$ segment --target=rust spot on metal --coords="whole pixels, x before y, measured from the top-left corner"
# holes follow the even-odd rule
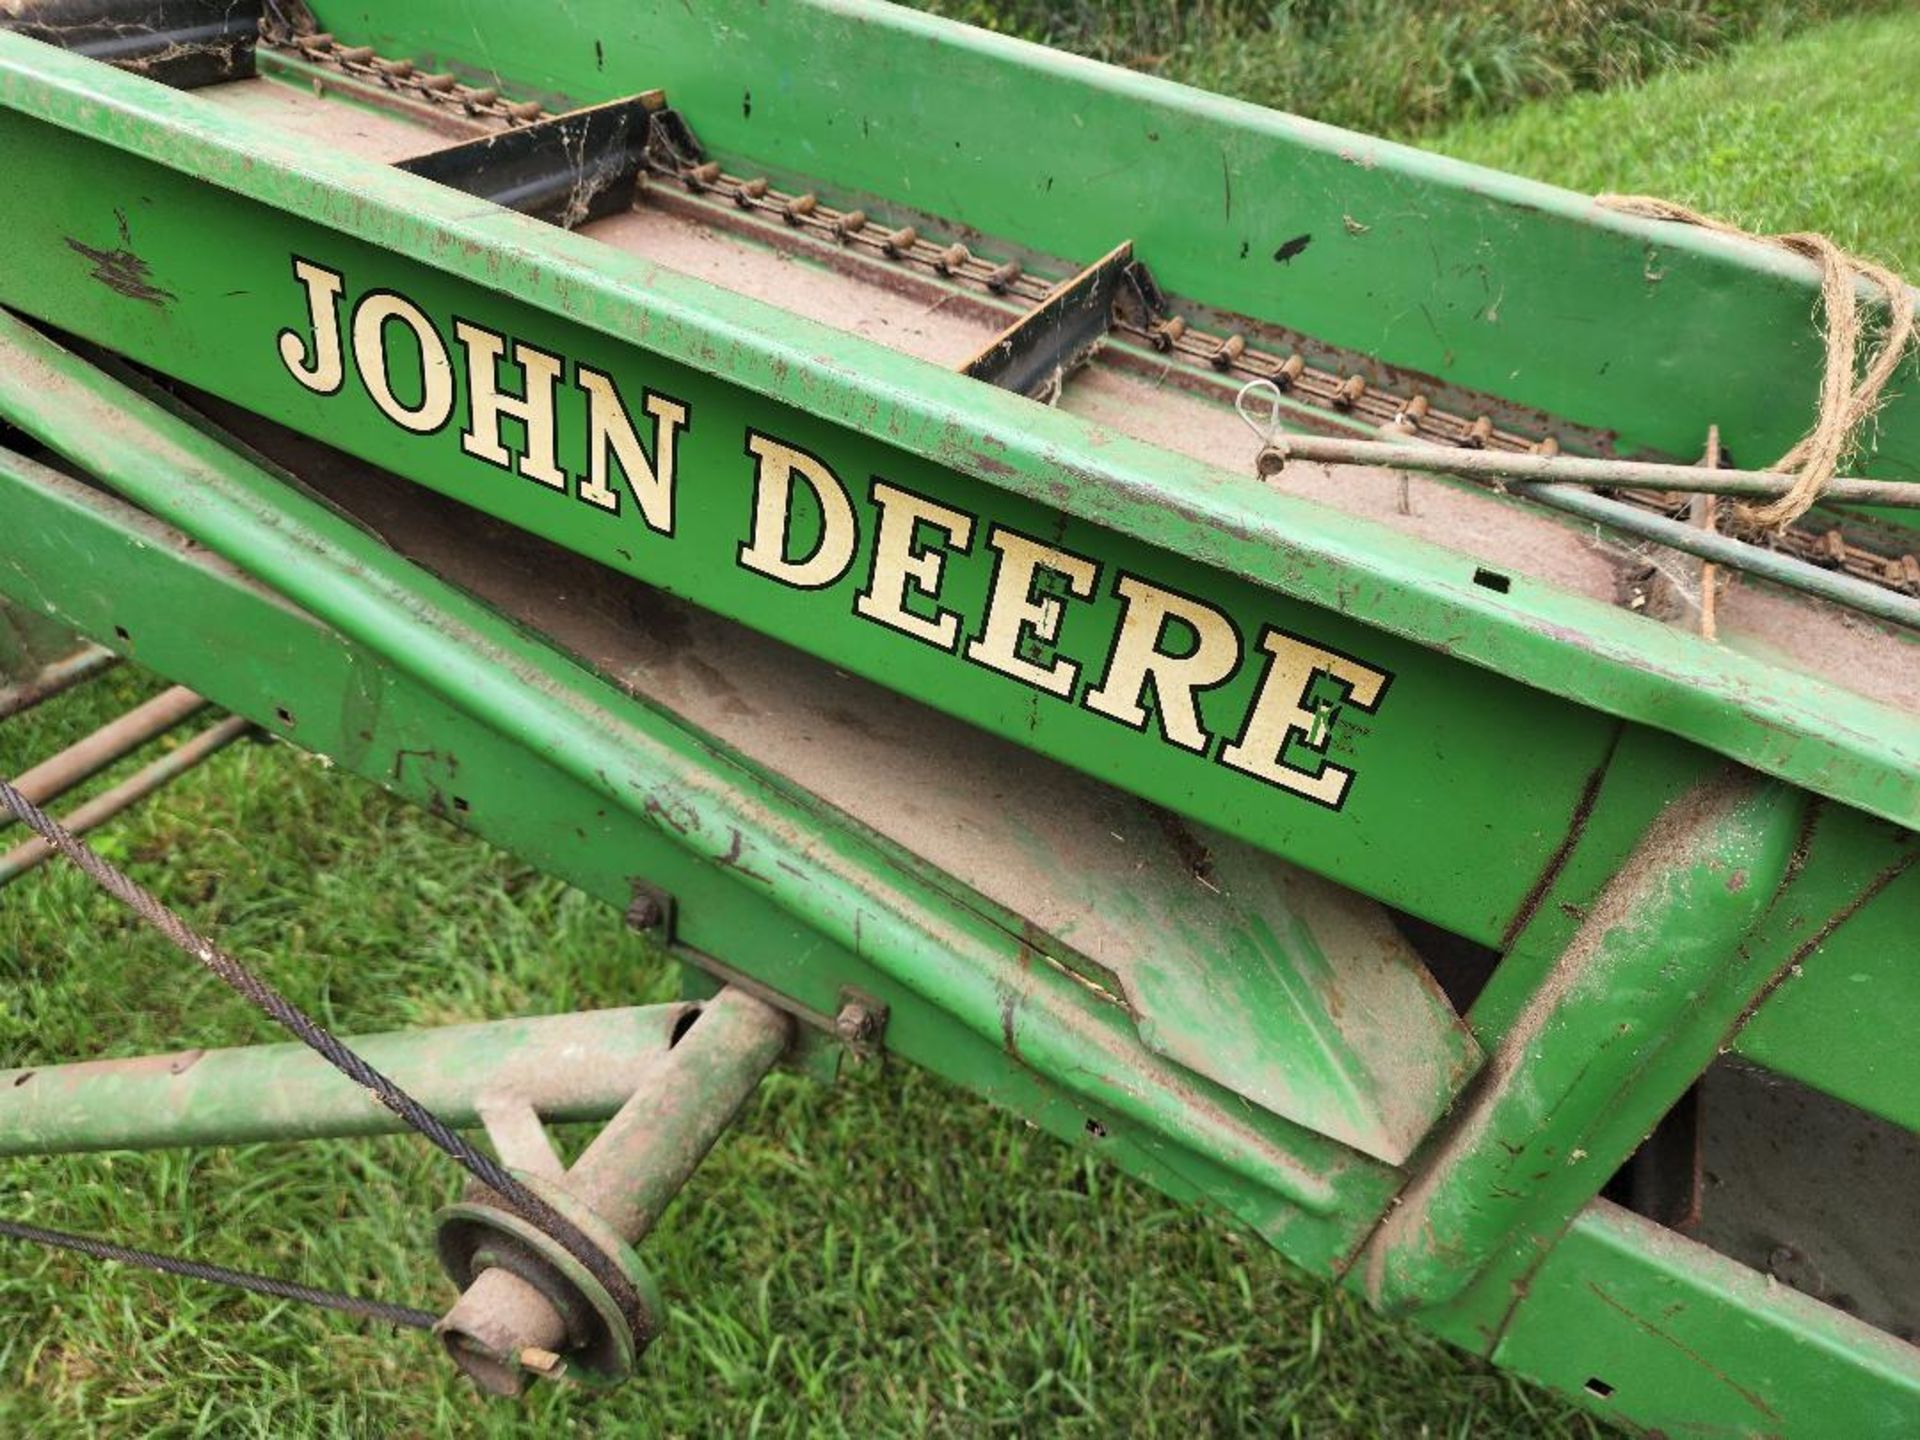
[[[1601,785],[1610,768],[1625,727],[1619,724],[1615,729],[1606,753],[1599,764],[1588,776],[1571,815],[1566,833],[1504,930],[1497,949],[1508,950],[1532,920],[1540,904],[1562,872],[1581,838],[1594,810]]]
[[[1723,1048],[1731,1044],[1733,1039],[1782,984],[1843,925],[1920,860],[1920,848],[1914,848],[1876,874],[1856,896],[1827,918],[1815,932],[1792,952],[1741,1013],[1722,1040]]]
[[[1741,1385],[1725,1372],[1714,1366],[1708,1359],[1676,1337],[1633,1311],[1610,1295],[1596,1282],[1586,1281],[1587,1288],[1604,1304],[1650,1335],[1672,1347],[1727,1386],[1769,1420],[1778,1420],[1778,1415],[1761,1396]]]
[[[728,851],[717,859],[718,864],[746,878],[765,884],[771,884],[770,877],[758,872],[743,863],[744,843],[740,829],[729,827],[730,840]]]
[[[125,297],[162,307],[177,296],[152,282],[150,268],[145,260],[132,250],[128,224],[124,212],[116,210],[121,246],[111,249],[96,248],[71,237],[65,239],[66,246],[94,264],[90,277]]]

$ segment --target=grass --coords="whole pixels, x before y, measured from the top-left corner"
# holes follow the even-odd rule
[[[521,1408],[481,1404],[453,1379],[427,1339],[13,1246],[0,1253],[0,1433],[209,1435],[1135,1432],[1328,1436],[1591,1435],[1577,1412],[1292,1274],[1274,1256],[919,1073],[896,1067],[829,1089],[773,1078],[646,1247],[674,1308],[672,1328],[634,1385],[605,1401],[549,1389]],[[346,1031],[661,999],[673,979],[610,915],[504,856],[280,746],[235,747],[100,838],[101,845],[329,1023]],[[1439,132],[1441,149],[1579,186],[1658,190],[1759,227],[1818,225],[1894,261],[1920,262],[1920,218],[1893,165],[1914,147],[1920,15],[1833,24],[1620,94],[1572,98]],[[35,1159],[0,1165],[0,1213],[418,1304],[445,1297],[428,1259],[429,1217],[457,1188],[449,1164],[409,1139],[187,1153]],[[54,867],[0,894],[0,1048],[8,1063],[277,1038],[242,1005],[65,870]],[[130,671],[0,728],[0,770],[11,774],[155,686]]]
[[[1495,120],[1457,124],[1421,142],[1450,154],[1588,192],[1621,191],[1658,194],[1760,231],[1815,230],[1920,279],[1920,211],[1911,162],[1920,144],[1920,21],[1911,13],[1837,21],[1779,43],[1749,47],[1719,66],[1689,74],[1664,76],[1636,89],[1537,105]]]
[[[1337,125],[1399,137],[1417,136],[1462,118],[1497,114],[1534,100],[1633,85],[1665,72],[1698,66],[1745,42],[1782,36],[1835,15],[1894,8],[1892,0],[1425,0],[1206,0],[1182,5],[1143,0],[913,0],[940,13]]]
[[[22,1246],[0,1249],[0,1434],[979,1434],[1592,1435],[1573,1411],[1293,1274],[1271,1253],[922,1074],[897,1066],[830,1088],[776,1075],[646,1244],[673,1307],[671,1329],[634,1385],[606,1400],[548,1388],[523,1407],[482,1403],[451,1375],[429,1339]],[[97,843],[325,1020],[344,1031],[666,998],[673,977],[605,911],[502,855],[280,745],[240,745],[101,835]],[[430,1307],[447,1297],[429,1259],[430,1215],[458,1189],[452,1166],[415,1140],[395,1139],[179,1153],[37,1158],[0,1166],[0,1214]],[[0,949],[11,978],[0,1020],[6,1064],[279,1038],[269,1025],[63,867],[45,869],[0,896]],[[125,673],[0,728],[0,771],[12,773],[157,686]]]

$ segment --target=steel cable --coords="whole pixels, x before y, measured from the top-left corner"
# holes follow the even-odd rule
[[[410,1307],[340,1293],[195,1260],[124,1246],[91,1237],[0,1219],[0,1236],[78,1253],[94,1259],[129,1264],[198,1281],[222,1284],[257,1294],[304,1303],[408,1329],[431,1330],[439,1318],[434,1313]]]
[[[577,1259],[613,1298],[642,1349],[651,1339],[654,1331],[639,1297],[626,1275],[578,1226],[533,1192],[487,1154],[474,1147],[315,1020],[189,925],[167,906],[50,817],[6,781],[0,779],[0,802],[109,894],[371,1094],[391,1112],[462,1166],[470,1176]]]

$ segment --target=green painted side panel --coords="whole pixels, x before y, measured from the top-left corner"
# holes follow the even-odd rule
[[[1920,1066],[1912,1017],[1920,1016],[1920,838],[1841,811],[1825,817],[1824,826],[1860,834],[1857,848],[1874,858],[1875,868],[1866,876],[1851,867],[1783,917],[1792,927],[1788,966],[1775,990],[1738,1035],[1734,1046],[1750,1059],[1916,1131],[1920,1131]]]
[[[122,156],[103,172],[99,148],[70,133],[38,131],[13,181],[50,194],[85,170],[88,187],[13,229],[16,261],[0,277],[0,295],[35,302],[52,295],[59,321],[178,376],[724,614],[1469,936],[1497,938],[1552,850],[1614,728],[1605,718],[1225,575],[1031,499],[991,490],[872,437],[743,394],[718,378],[610,343],[606,337],[449,277]],[[380,286],[409,296],[447,332],[457,315],[611,374],[636,412],[644,392],[672,396],[690,415],[676,456],[680,494],[671,538],[650,531],[628,502],[618,516],[464,454],[458,424],[415,435],[386,420],[357,380],[336,395],[316,396],[293,381],[274,347],[281,329],[302,324],[306,301],[291,269],[294,254],[321,260],[345,274],[350,296]],[[1098,561],[1102,573],[1089,599],[1067,601],[1056,652],[1078,666],[1075,700],[1059,697],[855,613],[869,567],[859,559],[824,589],[795,589],[737,563],[754,517],[755,463],[746,446],[758,432],[820,457],[853,492],[858,533],[871,538],[876,521],[868,487],[875,476],[976,517],[972,548],[947,560],[940,604],[963,617],[962,637],[977,635],[997,566],[988,528],[999,525]],[[1115,584],[1125,574],[1206,598],[1233,618],[1247,653],[1268,626],[1353,658],[1391,677],[1373,715],[1342,704],[1339,686],[1322,691],[1335,713],[1325,757],[1355,776],[1338,810],[1223,766],[1218,743],[1239,733],[1262,675],[1252,663],[1201,701],[1216,753],[1196,754],[1077,704],[1099,681],[1121,617]],[[168,303],[145,304],[93,282],[59,229],[109,245],[119,230],[118,210]],[[562,467],[585,469],[584,398],[561,390]],[[203,264],[209,230],[234,239],[217,268]],[[819,510],[798,511],[811,531],[793,542],[798,557],[817,542]],[[1524,736],[1531,763],[1518,771],[1508,763],[1516,736]]]
[[[62,620],[329,760],[432,810],[620,909],[640,878],[675,895],[678,945],[714,957],[820,1013],[832,1014],[846,985],[888,1004],[887,1049],[1019,1113],[1072,1143],[1086,1144],[1177,1199],[1232,1216],[1303,1266],[1326,1274],[1351,1247],[1395,1186],[1392,1172],[1279,1121],[1266,1128],[1327,1184],[1337,1201],[1317,1215],[1193,1151],[1182,1135],[1152,1128],[1064,1090],[1040,1064],[994,1045],[878,968],[795,920],[767,899],[764,887],[696,856],[646,815],[578,784],[528,747],[472,719],[400,672],[253,585],[201,549],[186,551],[177,533],[71,482],[62,484],[0,450],[0,530],[9,540],[0,568],[0,592],[50,606]],[[760,783],[747,763],[655,719],[607,686],[578,671],[577,695],[614,706],[683,750],[688,796],[729,776],[742,786]],[[1107,1006],[1063,980],[1053,988],[1093,1026],[1109,1024]],[[850,843],[822,818],[821,844]]]
[[[1581,1400],[1596,1413],[1657,1434],[1676,1436],[1791,1436],[1902,1440],[1920,1432],[1920,1351],[1619,1208],[1598,1202],[1582,1215],[1532,1278],[1492,1356],[1493,1360]]]
[[[322,24],[343,38],[529,88],[593,101],[662,85],[705,142],[723,154],[914,206],[1083,263],[1127,238],[1169,291],[1620,435],[1620,447],[1696,456],[1713,422],[1743,465],[1774,459],[1811,423],[1821,359],[1812,269],[1744,243],[1621,217],[1578,195],[880,4],[835,0],[795,3],[581,0],[563,9],[493,5],[479,26],[470,0],[374,4],[318,4]],[[1920,479],[1920,386],[1884,411],[1875,473]]]
[[[1501,595],[1472,583],[1473,562],[1227,473],[1195,465],[979,383],[795,318],[403,174],[292,144],[270,128],[210,112],[203,102],[16,36],[0,34],[0,100],[10,111],[0,138],[15,157],[16,222],[0,232],[0,298],[193,376],[432,482],[449,483],[450,434],[433,457],[366,434],[350,417],[287,401],[271,337],[290,320],[263,292],[272,245],[316,238],[363,283],[413,282],[412,263],[480,290],[420,280],[437,314],[453,299],[491,317],[558,316],[612,340],[616,373],[670,378],[673,365],[726,380],[743,411],[759,397],[806,412],[835,443],[829,459],[861,487],[877,451],[917,457],[947,482],[983,496],[1011,495],[1187,562],[1201,594],[1236,577],[1614,715],[1661,727],[1900,823],[1920,822],[1920,717],[1906,717],[1616,608],[1529,583]],[[1487,700],[1495,734],[1523,736],[1543,769],[1582,745],[1588,721],[1541,724],[1482,681],[1452,687],[1461,706]],[[110,290],[68,239],[145,263],[153,295]],[[534,501],[508,501],[468,462],[459,493],[524,521]],[[1124,740],[1100,731],[1100,752],[1080,750],[1083,764]],[[1085,630],[1087,610],[1069,607],[1069,629]],[[542,338],[574,333],[533,317]],[[959,704],[948,671],[936,700]],[[726,562],[711,555],[695,567],[705,578]],[[1361,735],[1350,706],[1338,735]],[[1387,745],[1384,710],[1369,746]],[[712,421],[691,436],[712,445]],[[1489,832],[1485,852],[1508,858]],[[966,701],[1007,713],[1005,701]],[[738,434],[723,448],[737,466]],[[588,553],[622,548],[602,538]],[[1430,745],[1438,768],[1454,761]],[[151,153],[144,166],[121,152]]]

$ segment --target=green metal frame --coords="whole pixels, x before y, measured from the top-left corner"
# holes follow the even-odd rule
[[[1904,1125],[1920,1125],[1920,1077],[1876,1012],[1920,1005],[1906,960],[1920,907],[1920,720],[1547,585],[1476,586],[1471,561],[1214,471],[397,172],[322,153],[134,77],[0,33],[0,136],[18,216],[0,235],[0,301],[285,424],[1501,952],[1501,965],[1466,1019],[1487,1066],[1420,1150],[1391,1165],[1254,1105],[1156,1053],[1125,1008],[1033,956],[1018,917],[417,569],[256,461],[9,320],[0,319],[0,413],[114,494],[0,450],[0,590],[624,908],[640,882],[674,896],[676,950],[825,1022],[850,989],[889,1007],[886,1045],[1190,1202],[1233,1216],[1298,1263],[1631,1423],[1685,1431],[1908,1434],[1920,1420],[1920,1353],[1593,1198],[1716,1052],[1729,1047]],[[662,83],[718,154],[876,208],[908,204],[1049,254],[1089,259],[1127,238],[1181,302],[1233,309],[1616,434],[1621,450],[1684,454],[1712,419],[1764,454],[1798,428],[1780,380],[1812,363],[1806,273],[1755,249],[1601,213],[1571,197],[878,6],[722,4],[726,20],[595,0],[559,17],[502,5],[484,30],[517,91],[592,101]],[[325,397],[299,387],[277,350],[307,319],[295,257],[410,299],[446,335],[456,316],[608,376],[630,402],[665,395],[689,412],[677,464],[697,480],[669,538],[465,455],[457,429],[407,434],[352,385]],[[1046,696],[855,616],[859,573],[797,593],[733,563],[754,509],[753,434],[806,450],[848,483],[859,534],[873,533],[872,475],[1095,562],[1103,582],[1072,606],[1054,651],[1084,672],[1069,696]],[[1326,685],[1335,738],[1317,758],[1355,775],[1335,810],[1093,715],[1081,703],[1118,621],[1122,572],[1217,604],[1247,644],[1278,631],[1392,677],[1372,709]],[[485,75],[449,0],[323,17],[340,37]],[[1872,474],[1902,474],[1920,455],[1920,403],[1890,407]],[[977,620],[994,581],[980,544],[951,563],[942,602]],[[1248,667],[1203,702],[1217,735],[1252,707],[1263,675]],[[584,468],[584,400],[562,402],[565,468]],[[1591,348],[1565,346],[1542,316],[1590,315]],[[1287,267],[1261,255],[1295,233],[1319,237]],[[772,67],[740,104],[743,54]]]

